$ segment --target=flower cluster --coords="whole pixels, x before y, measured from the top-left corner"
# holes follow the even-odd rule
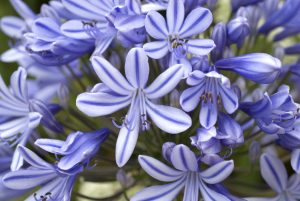
[[[300,60],[295,59],[300,53],[300,43],[295,42],[300,31],[300,0],[231,0],[231,5],[221,0],[53,0],[41,5],[40,13],[35,13],[21,0],[9,0],[19,16],[4,16],[0,22],[0,28],[10,39],[9,45],[10,49],[2,53],[0,58],[2,62],[16,62],[20,67],[12,73],[9,83],[0,75],[0,200],[12,200],[23,195],[30,196],[25,200],[36,201],[69,201],[77,196],[91,200],[113,200],[120,197],[133,201],[197,201],[201,199],[205,201],[253,201],[268,200],[279,201],[300,200],[300,118],[297,101],[300,97],[299,90]],[[100,182],[120,181],[121,187],[118,192],[112,189],[109,197],[96,198],[77,188],[87,181]],[[141,190],[131,193],[136,187]],[[294,174],[288,179],[289,172]]]

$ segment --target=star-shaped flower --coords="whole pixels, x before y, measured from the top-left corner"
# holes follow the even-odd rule
[[[164,131],[173,134],[182,132],[189,128],[191,124],[191,118],[185,113],[182,110],[168,106],[154,104],[150,99],[157,99],[167,94],[174,89],[183,77],[183,70],[182,65],[175,65],[169,68],[158,76],[150,85],[146,87],[149,74],[149,70],[148,57],[142,48],[134,48],[129,51],[126,59],[125,68],[126,78],[114,67],[107,61],[104,58],[96,56],[92,58],[92,63],[95,71],[104,84],[99,84],[94,87],[92,91],[81,94],[77,97],[77,106],[81,111],[90,116],[102,116],[110,114],[123,108],[130,105],[129,110],[125,118],[118,137],[116,148],[116,161],[119,166],[123,166],[129,159],[133,151],[137,141],[139,131],[141,126],[143,130],[149,129],[148,115],[157,126]]]

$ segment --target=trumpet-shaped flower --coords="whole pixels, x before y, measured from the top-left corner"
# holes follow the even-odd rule
[[[143,47],[148,55],[149,56],[155,59],[163,58],[170,51],[175,58],[185,58],[187,53],[198,55],[207,55],[215,46],[214,42],[209,39],[192,39],[193,36],[201,33],[205,31],[210,25],[212,21],[212,14],[208,9],[200,7],[193,9],[185,18],[185,13],[184,4],[182,0],[170,0],[167,9],[167,20],[164,19],[158,12],[154,11],[150,11],[147,15],[145,21],[145,26],[147,33],[157,41],[146,43]]]
[[[57,164],[57,167],[62,170],[67,171],[78,166],[88,165],[91,158],[93,156],[97,153],[100,147],[101,143],[105,141],[109,133],[109,129],[102,129],[97,131],[85,133],[78,131],[69,135],[66,141],[57,140],[49,139],[38,139],[35,144],[46,151],[54,154],[63,156]]]
[[[191,87],[183,91],[183,92],[180,98],[180,103],[182,107],[185,111],[189,112],[195,109],[201,101],[201,108],[199,118],[201,125],[206,128],[210,128],[215,125],[218,115],[218,111],[222,103],[227,112],[231,114],[238,108],[238,97],[230,87],[230,83],[228,79],[224,76],[220,74],[215,71],[204,73],[198,70],[194,70],[187,79],[187,82]]]
[[[142,48],[133,48],[128,53],[125,64],[125,70],[126,78],[114,67],[107,61],[104,58],[96,56],[92,58],[92,63],[95,71],[104,84],[97,84],[92,91],[81,94],[77,97],[77,106],[81,111],[90,116],[101,116],[110,114],[123,108],[130,105],[129,109],[122,125],[117,142],[116,149],[116,161],[119,166],[123,166],[129,159],[134,149],[137,140],[140,127],[144,130],[149,129],[148,114],[153,122],[161,129],[166,132],[174,134],[184,131],[191,126],[191,118],[181,110],[168,106],[154,104],[150,99],[157,99],[171,92],[177,85],[183,77],[183,69],[181,65],[175,65],[169,68],[161,74],[146,88],[149,74],[149,70],[148,57]]]
[[[152,201],[157,200],[172,201],[179,193],[184,188],[184,196],[183,201],[199,201],[199,189],[205,201],[211,201],[218,200],[227,201],[231,200],[219,193],[211,189],[207,184],[217,184],[221,182],[229,176],[233,170],[234,166],[233,161],[222,161],[204,170],[200,170],[196,156],[187,146],[181,144],[174,146],[169,157],[174,168],[168,166],[156,159],[148,156],[140,155],[139,158],[139,162],[143,169],[152,177],[160,181],[167,182],[172,182],[168,184],[148,187],[139,192],[131,198],[131,201],[146,201],[150,200]]]

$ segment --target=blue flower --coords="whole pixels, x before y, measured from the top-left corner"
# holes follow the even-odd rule
[[[241,47],[243,44],[245,39],[250,33],[250,28],[247,17],[239,16],[229,21],[227,25],[228,38],[230,43],[237,43],[238,47]]]
[[[104,84],[99,84],[95,86],[91,92],[80,94],[77,98],[77,106],[81,111],[90,116],[101,116],[113,113],[129,105],[129,110],[121,127],[116,147],[116,161],[119,166],[123,166],[129,159],[134,149],[138,136],[140,125],[144,131],[148,129],[150,125],[147,116],[149,115],[154,123],[161,129],[169,133],[178,133],[186,130],[191,124],[191,119],[187,114],[180,110],[172,107],[154,104],[150,99],[157,99],[171,92],[177,85],[183,77],[183,70],[181,65],[175,65],[169,68],[161,74],[146,88],[149,74],[149,65],[147,56],[142,48],[133,48],[128,53],[125,64],[125,68],[126,80],[118,70],[102,57],[92,57],[92,63],[95,71]]]
[[[131,198],[131,201],[161,200],[168,201],[172,201],[184,187],[184,201],[198,201],[199,197],[199,189],[201,192],[202,196],[205,201],[221,200],[227,201],[231,200],[209,188],[207,184],[216,184],[222,181],[230,175],[234,167],[233,161],[224,161],[216,164],[204,170],[200,170],[196,156],[187,146],[181,144],[174,146],[170,157],[173,168],[168,166],[156,159],[148,156],[140,155],[139,158],[139,162],[143,169],[152,177],[160,181],[167,182],[172,182],[168,184],[148,187],[139,192]]]
[[[15,171],[7,173],[3,178],[4,185],[10,189],[19,190],[29,190],[33,188],[38,186],[42,186],[41,188],[29,197],[26,199],[29,200],[35,201],[39,200],[41,201],[46,199],[49,200],[62,200],[69,201],[70,199],[72,190],[78,171],[74,173],[70,172],[65,172],[59,169],[54,165],[50,164],[42,159],[30,150],[22,146],[18,146],[18,151],[30,166],[26,169],[22,169]]]
[[[86,166],[89,164],[90,160],[98,151],[100,147],[101,143],[103,143],[106,139],[108,137],[109,131],[108,129],[101,129],[101,130],[90,132],[84,133],[79,131],[75,133],[71,133],[67,138],[66,141],[57,140],[51,139],[38,139],[35,144],[46,151],[58,155],[63,156],[57,164],[58,168],[64,171],[70,170],[79,166]]]
[[[61,26],[62,33],[71,38],[78,39],[83,39],[87,41],[93,41],[96,47],[94,53],[95,54],[102,54],[108,47],[116,37],[124,47],[132,46],[134,44],[138,44],[143,42],[145,38],[144,23],[144,16],[141,11],[141,4],[139,0],[132,0],[120,1],[109,0],[95,4],[94,2],[85,2],[73,0],[63,0],[62,2],[69,11],[79,16],[77,19],[67,21]]]
[[[235,72],[255,82],[263,84],[267,84],[272,82],[276,79],[279,74],[281,70],[281,63],[279,59],[275,58],[270,55],[263,53],[251,53],[253,54],[248,54],[240,56],[235,57],[227,58],[220,60],[215,63],[216,68],[224,70],[227,70]]]
[[[276,196],[272,198],[248,198],[245,200],[252,201],[284,201],[282,200],[289,201],[287,200],[295,201],[300,199],[299,190],[300,192],[300,176],[296,174],[295,174],[288,179],[288,175],[284,165],[281,160],[276,157],[272,155],[264,153],[260,158],[261,174],[264,179],[269,186],[277,193],[277,196]]]
[[[161,58],[171,52],[174,57],[178,59],[185,58],[187,53],[198,55],[207,55],[215,46],[214,42],[209,39],[193,39],[192,37],[205,31],[210,25],[212,21],[212,16],[211,12],[207,9],[200,7],[194,9],[185,17],[184,5],[182,0],[170,0],[168,5],[167,12],[167,22],[158,12],[154,11],[150,11],[147,15],[145,21],[145,26],[146,30],[150,36],[157,40],[152,42],[146,43],[143,47],[148,55],[152,58],[157,59]]]
[[[234,120],[227,115],[223,113],[219,114],[218,128],[216,130],[216,127],[212,127],[208,129],[202,128],[198,128],[197,131],[197,135],[190,137],[192,145],[197,147],[203,154],[214,154],[218,153],[222,150],[222,146],[225,146],[231,148],[236,147],[244,143],[244,138],[242,129],[240,125]]]
[[[32,99],[28,95],[28,90],[26,81],[27,73],[25,69],[19,66],[18,70],[13,73],[11,77],[11,84],[9,88],[5,85],[5,83],[0,75],[0,113],[2,118],[0,122],[0,138],[5,141],[11,143],[11,147],[17,144],[25,145],[30,135],[34,128],[38,126],[40,122],[45,126],[55,132],[62,132],[63,130],[61,126],[55,119],[52,113],[49,109],[47,105],[41,101],[36,99]],[[22,158],[16,150],[11,167],[14,170],[19,168],[22,164]]]
[[[284,85],[279,88],[278,92],[270,96],[268,94],[264,94],[263,98],[255,102],[247,102],[241,103],[240,108],[245,112],[256,120],[259,127],[263,131],[269,134],[283,134],[289,132],[293,132],[293,128],[298,116],[298,107],[289,92],[289,86]]]
[[[299,149],[294,149],[291,154],[291,165],[294,170],[297,174],[300,174],[300,149],[298,148]]]
[[[189,112],[195,109],[201,101],[201,108],[199,118],[201,125],[206,128],[210,128],[215,125],[218,115],[218,111],[222,103],[226,111],[230,114],[234,112],[238,107],[238,97],[230,87],[230,81],[224,76],[220,74],[215,71],[211,71],[206,73],[197,70],[193,71],[187,79],[187,83],[193,87],[184,90],[180,98],[180,103],[182,107],[185,111]]]

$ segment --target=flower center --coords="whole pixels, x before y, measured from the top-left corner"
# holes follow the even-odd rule
[[[177,35],[170,35],[168,39],[168,41],[169,51],[175,54],[176,57],[181,58],[185,57],[187,55],[187,51],[188,47],[186,43],[187,43],[187,40],[179,38],[179,36]]]

